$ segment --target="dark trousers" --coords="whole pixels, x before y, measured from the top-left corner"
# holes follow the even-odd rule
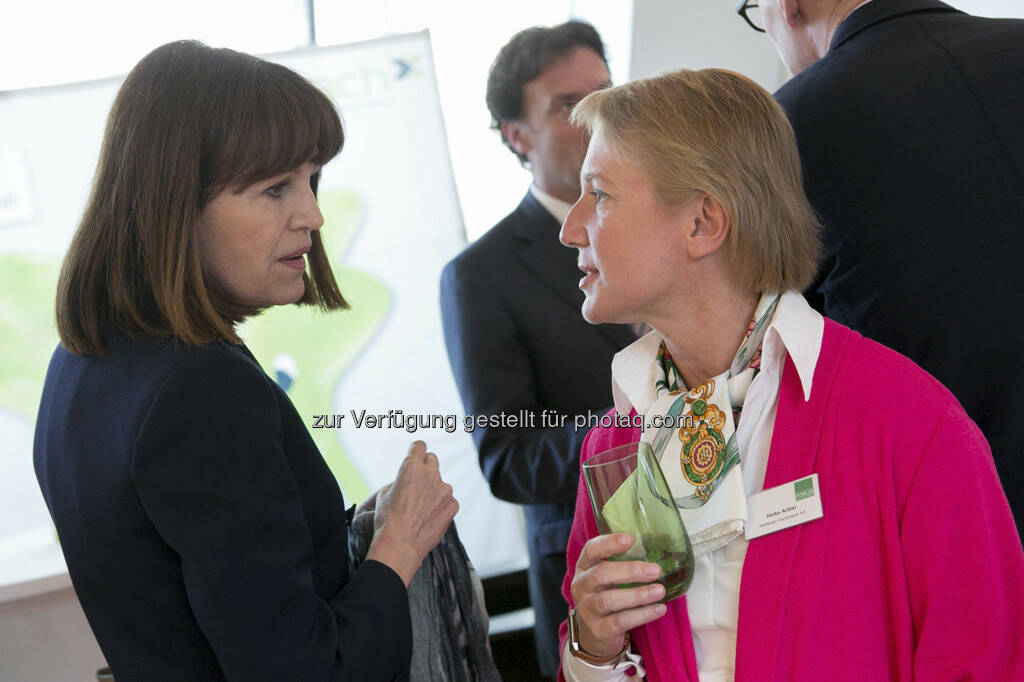
[[[527,575],[531,602],[535,616],[534,630],[539,669],[544,677],[556,678],[560,663],[559,641],[558,632],[561,622],[566,619],[568,607],[561,593],[560,587],[565,576],[566,555],[565,552],[530,558],[536,562]]]

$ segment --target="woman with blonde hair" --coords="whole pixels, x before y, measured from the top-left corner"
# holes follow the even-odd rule
[[[624,680],[639,672],[654,680],[999,680],[1024,679],[1024,555],[984,437],[947,390],[909,360],[815,313],[799,294],[816,272],[819,227],[802,191],[800,164],[793,133],[782,111],[768,93],[740,74],[711,69],[670,73],[591,94],[576,106],[572,120],[593,132],[582,173],[583,192],[562,227],[561,241],[578,250],[584,316],[590,323],[648,323],[653,330],[615,356],[612,366],[616,413],[641,416],[645,425],[676,414],[668,439],[657,429],[601,427],[588,434],[581,460],[623,443],[651,442],[693,543],[696,565],[688,594],[664,605],[659,565],[640,561],[607,561],[632,545],[629,534],[599,535],[582,475],[563,591],[570,605],[569,628],[563,626],[563,677],[572,680]],[[806,515],[789,514],[803,498]]]
[[[37,477],[55,523],[76,594],[117,680],[408,680],[413,636],[406,589],[424,558],[446,530],[458,506],[439,474],[437,457],[414,443],[393,484],[377,501],[372,542],[358,571],[349,569],[349,516],[341,492],[289,398],[263,371],[237,335],[236,324],[270,306],[299,302],[331,310],[347,306],[335,282],[319,232],[323,222],[315,196],[322,166],[340,151],[345,135],[331,100],[298,74],[280,65],[233,51],[185,41],[166,44],[143,58],[121,86],[109,117],[91,197],[66,257],[58,286],[57,321],[61,339],[49,365],[38,417],[34,453]]]

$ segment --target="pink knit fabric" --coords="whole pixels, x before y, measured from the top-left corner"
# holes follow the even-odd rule
[[[768,488],[818,472],[825,518],[752,540],[746,555],[741,583],[736,666],[736,682],[848,680],[867,682],[926,680],[1024,681],[1024,553],[985,438],[947,390],[908,359],[827,319],[810,400],[805,403],[796,369],[787,358],[781,381],[778,409],[764,486]],[[652,681],[697,681],[697,667],[684,597],[669,603],[667,615],[630,633]],[[582,545],[597,533],[588,496],[581,476],[574,523],[567,550],[568,569],[562,592],[572,605],[569,588]],[[639,429],[593,429],[583,445],[582,460],[619,444],[640,440]]]

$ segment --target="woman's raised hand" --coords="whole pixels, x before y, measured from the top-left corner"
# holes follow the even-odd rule
[[[395,570],[407,587],[425,557],[440,541],[458,509],[458,503],[452,495],[452,488],[441,479],[437,456],[427,451],[423,441],[414,441],[400,468],[394,483],[382,490],[377,497],[374,523],[375,533],[366,558],[380,561]]]
[[[657,564],[640,561],[605,561],[610,557],[623,553],[634,543],[630,534],[618,533],[594,537],[585,544],[577,562],[571,589],[580,628],[580,646],[592,656],[612,658],[622,650],[625,634],[629,630],[657,619],[666,613],[666,605],[655,603],[665,595],[664,585],[650,582],[661,576],[661,569]],[[618,587],[627,583],[651,583],[629,588]]]

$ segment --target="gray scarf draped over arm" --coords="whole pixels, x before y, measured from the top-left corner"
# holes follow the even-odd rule
[[[488,640],[488,626],[481,582],[469,559],[452,522],[441,541],[427,556],[409,586],[408,593],[413,629],[413,648],[409,682],[500,682],[501,678],[493,662]],[[374,531],[373,510],[360,512],[353,517],[349,537],[349,553],[353,571],[359,566],[368,550]]]

